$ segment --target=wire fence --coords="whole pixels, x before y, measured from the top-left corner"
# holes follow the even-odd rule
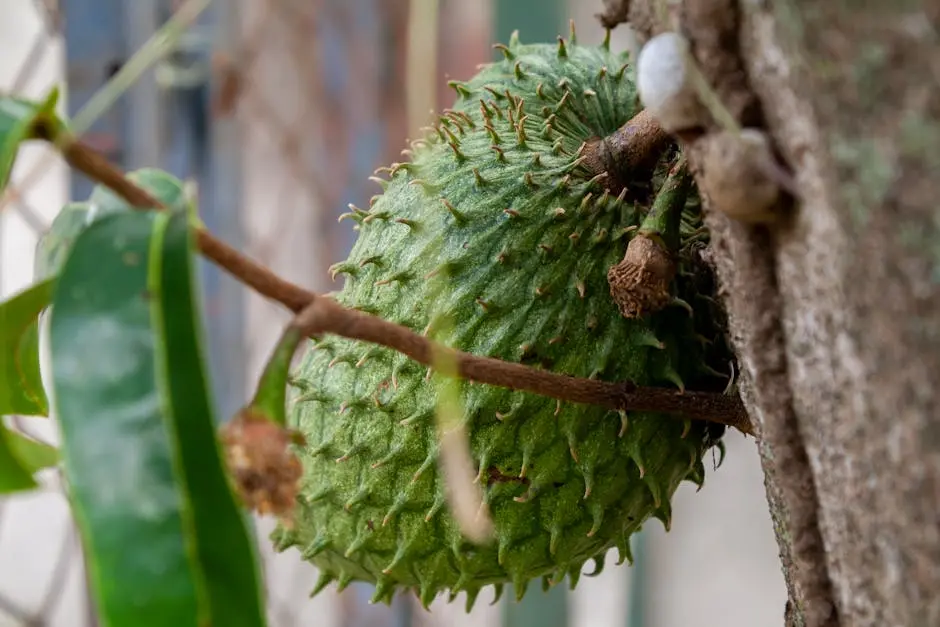
[[[80,627],[89,623],[83,619],[89,615],[83,562],[75,528],[67,503],[58,487],[58,475],[51,470],[41,474],[43,489],[30,494],[0,500],[0,625],[34,625],[73,624]],[[0,294],[5,296],[27,286],[32,276],[32,257],[36,239],[47,227],[67,196],[64,166],[50,150],[31,144],[22,150],[0,214]],[[61,80],[63,52],[61,42],[62,17],[56,3],[38,1],[18,4],[11,19],[0,20],[0,41],[4,41],[3,62],[0,66],[0,85],[4,91],[40,97]],[[55,441],[55,429],[44,420],[13,417],[7,419],[9,426],[43,440]]]
[[[286,278],[320,292],[336,289],[326,269],[349,251],[355,233],[337,218],[350,203],[364,207],[378,190],[368,179],[375,168],[398,160],[409,136],[451,98],[444,76],[470,76],[478,63],[490,60],[495,7],[502,1],[374,0],[254,0],[217,3],[204,10],[166,56],[137,73],[121,95],[99,112],[82,137],[126,169],[155,165],[198,183],[201,215],[208,228]],[[354,584],[341,594],[329,589],[309,600],[317,573],[294,552],[274,554],[267,539],[271,521],[257,520],[272,627],[408,627],[465,626],[671,627],[675,625],[778,626],[785,598],[756,458],[750,443],[731,439],[728,462],[687,508],[688,495],[679,491],[669,542],[651,532],[649,569],[608,568],[598,579],[583,579],[576,593],[566,593],[556,623],[536,622],[506,610],[506,600],[491,606],[486,590],[469,616],[460,603],[435,602],[428,613],[411,596],[398,597],[391,607],[369,605],[372,587]],[[131,73],[135,53],[178,11],[191,10],[198,3],[175,0],[15,0],[0,19],[0,91],[40,98],[54,85],[67,85],[63,113],[92,109],[107,80]],[[91,627],[96,624],[76,529],[55,472],[47,471],[42,491],[0,500],[0,626]],[[211,268],[203,268],[204,299],[215,393],[223,417],[242,405],[288,314]],[[22,151],[0,208],[0,297],[7,297],[30,283],[34,244],[66,201],[86,197],[91,186],[45,147],[30,145]],[[736,580],[744,581],[751,599],[711,623],[704,608],[724,606],[723,598]],[[55,444],[55,420],[13,417],[10,426]],[[630,580],[635,576],[646,580],[642,594],[651,608],[642,623],[630,623]],[[588,38],[600,35],[586,2],[559,3],[565,16],[575,14]],[[743,542],[746,554],[730,558],[733,568],[716,564],[725,554],[721,542]],[[671,595],[688,588],[688,612],[671,601]],[[545,603],[535,592],[529,602]]]

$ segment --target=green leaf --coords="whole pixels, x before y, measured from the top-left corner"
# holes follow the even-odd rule
[[[40,236],[36,247],[34,259],[34,280],[42,280],[57,274],[65,260],[76,237],[90,222],[89,215],[91,208],[91,204],[86,202],[73,202],[65,205],[59,212],[46,232]]]
[[[6,494],[34,489],[39,486],[33,476],[37,471],[57,464],[59,459],[57,450],[53,447],[11,430],[0,421],[0,494]]]
[[[265,625],[255,550],[245,514],[240,510],[225,473],[208,392],[194,282],[193,245],[185,214],[165,212],[116,213],[96,220],[78,236],[62,269],[52,307],[50,331],[56,411],[61,426],[64,467],[90,566],[92,585],[103,624],[140,627],[215,625],[255,627]]]
[[[31,474],[43,469],[56,465],[59,461],[59,454],[56,448],[17,432],[10,430],[6,430],[5,436],[7,443],[13,454],[22,466]]]
[[[127,173],[127,178],[136,184],[172,210],[188,210],[190,202],[184,184],[181,180],[162,170],[154,168],[144,168]],[[94,219],[115,213],[135,211],[135,208],[108,187],[103,185],[97,185],[93,190],[88,200],[93,205]]]
[[[0,494],[6,494],[30,490],[38,486],[32,475],[24,466],[17,456],[13,443],[13,433],[0,423]]]
[[[44,278],[56,274],[67,256],[76,237],[91,224],[105,216],[136,211],[133,207],[105,185],[96,185],[87,201],[67,204],[58,214],[45,234],[39,238],[35,256],[35,277]],[[174,211],[187,211],[194,215],[196,211],[195,201],[189,195],[183,182],[162,170],[151,168],[144,168],[129,173],[126,177]]]
[[[52,90],[44,101],[32,101],[9,95],[0,95],[0,190],[7,185],[17,156],[20,144],[37,137],[35,131],[38,123],[43,122],[52,126],[55,133],[65,126],[55,114],[59,93],[57,88]]]
[[[0,415],[11,414],[42,416],[48,415],[48,402],[43,385],[40,371],[38,337],[38,318],[43,309],[48,305],[55,285],[54,279],[47,279],[19,293],[0,305]]]
[[[266,363],[260,376],[257,388],[249,407],[255,413],[263,416],[267,419],[282,427],[286,426],[287,415],[287,390],[291,364],[294,355],[300,343],[306,338],[301,329],[291,323],[285,329]]]

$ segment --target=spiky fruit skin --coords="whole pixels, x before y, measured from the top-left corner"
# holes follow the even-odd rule
[[[674,306],[646,319],[624,320],[610,296],[605,274],[623,257],[632,230],[642,219],[645,207],[605,192],[604,180],[585,170],[577,152],[586,139],[610,134],[639,111],[635,91],[624,70],[627,56],[610,53],[604,46],[565,46],[523,45],[513,41],[503,61],[488,66],[469,82],[456,85],[459,100],[425,139],[415,143],[411,162],[392,166],[387,187],[368,210],[351,213],[361,234],[348,259],[333,268],[346,276],[345,288],[334,296],[341,304],[389,319],[466,352],[535,365],[574,376],[669,387],[696,380],[705,364],[701,334],[718,330]],[[461,383],[466,424],[497,539],[480,547],[463,539],[445,504],[445,487],[437,466],[436,396],[425,367],[391,350],[331,336],[311,346],[298,372],[291,424],[305,435],[304,481],[293,528],[276,531],[277,548],[295,547],[322,572],[318,589],[337,579],[341,589],[354,579],[376,583],[375,601],[388,601],[397,589],[412,588],[426,605],[440,592],[467,592],[469,608],[482,586],[512,582],[520,599],[533,577],[554,584],[568,575],[573,588],[585,562],[593,557],[601,568],[606,550],[618,546],[622,560],[629,557],[629,537],[652,515],[669,525],[671,497],[681,480],[704,481],[703,456],[717,434],[709,427],[655,414],[624,414],[479,384]]]

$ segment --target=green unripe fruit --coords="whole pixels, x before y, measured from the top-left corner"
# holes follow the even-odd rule
[[[347,282],[335,298],[343,305],[386,318],[465,352],[534,365],[569,375],[660,386],[692,385],[707,373],[706,345],[721,334],[708,315],[673,306],[639,319],[622,318],[607,286],[607,269],[617,264],[650,205],[605,191],[604,177],[586,169],[578,153],[586,139],[608,136],[638,112],[636,93],[625,69],[626,54],[613,54],[604,46],[522,45],[514,39],[504,50],[505,60],[489,65],[468,82],[455,84],[458,101],[414,147],[412,160],[389,168],[390,180],[369,211],[356,209],[349,215],[361,234],[348,259],[333,267]],[[549,585],[568,577],[573,588],[587,559],[595,559],[601,569],[607,549],[618,547],[622,561],[630,557],[629,538],[651,515],[670,525],[670,499],[681,480],[704,481],[703,457],[724,429],[659,414],[613,412],[493,386],[460,382],[472,453],[495,529],[494,542],[476,546],[462,536],[446,504],[444,480],[437,467],[436,390],[427,380],[427,368],[391,350],[329,335],[312,346],[296,376],[297,395],[289,424],[305,435],[303,484],[292,526],[274,532],[279,550],[294,546],[322,572],[317,591],[337,579],[341,588],[356,579],[377,584],[374,601],[389,601],[396,590],[413,589],[426,606],[440,592],[466,591],[469,609],[482,587],[512,582],[519,599],[534,577]],[[685,233],[701,224],[693,198],[683,216]],[[680,283],[678,296],[691,303],[696,296]]]

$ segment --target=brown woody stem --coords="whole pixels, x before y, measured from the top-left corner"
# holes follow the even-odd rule
[[[677,414],[687,418],[718,422],[735,427],[748,434],[752,433],[748,418],[738,397],[720,394],[688,391],[684,392],[663,388],[639,387],[629,382],[616,383],[567,376],[493,358],[483,357],[452,350],[458,364],[458,374],[463,378],[478,382],[531,392],[560,400],[601,406],[614,410],[651,411]],[[318,297],[311,306],[308,330],[310,335],[326,332],[382,345],[400,352],[425,365],[431,365],[434,343],[405,327],[359,311],[346,309],[327,297]]]
[[[651,166],[672,141],[671,136],[665,131],[648,111],[644,109],[616,131],[605,137],[591,139],[584,148],[585,166],[595,173],[607,172],[608,176],[605,184],[609,186],[611,192],[616,194],[628,187],[631,180],[635,180],[639,172]]]
[[[636,386],[629,382],[615,383],[567,376],[497,359],[472,355],[440,346],[405,327],[365,313],[343,307],[330,298],[317,295],[280,277],[202,229],[198,229],[196,235],[197,248],[208,258],[257,292],[283,305],[295,313],[305,312],[302,318],[308,335],[327,333],[382,345],[402,353],[427,366],[431,365],[437,351],[450,351],[457,363],[459,376],[476,382],[530,392],[564,401],[600,406],[614,410],[659,412],[678,415],[684,418],[715,422],[734,427],[746,434],[753,435],[754,431],[739,397],[721,394]],[[61,152],[70,165],[90,178],[107,186],[134,206],[143,209],[165,209],[161,202],[132,182],[103,156],[79,141],[62,143]]]
[[[264,296],[280,303],[297,314],[315,298],[315,294],[278,276],[270,270],[219,240],[203,229],[196,231],[197,245],[202,253],[242,282]],[[61,148],[64,158],[70,165],[90,178],[110,188],[133,206],[143,209],[164,209],[162,203],[127,178],[121,170],[113,165],[103,156],[93,149],[78,141],[65,143]]]

